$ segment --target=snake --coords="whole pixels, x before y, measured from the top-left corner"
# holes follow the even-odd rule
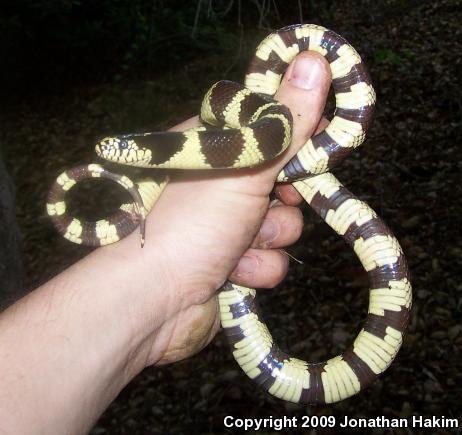
[[[401,346],[409,322],[412,298],[409,270],[400,244],[386,224],[368,205],[352,194],[330,171],[363,142],[373,116],[376,96],[368,71],[356,50],[342,37],[330,30],[314,24],[298,24],[282,28],[270,34],[258,45],[245,77],[244,85],[224,80],[214,84],[203,98],[201,109],[202,126],[181,132],[137,133],[107,137],[96,143],[96,154],[106,161],[137,167],[193,170],[201,169],[253,167],[279,156],[290,144],[292,133],[292,115],[286,107],[273,99],[284,73],[297,54],[309,50],[322,54],[329,64],[336,105],[334,114],[327,127],[309,139],[278,175],[277,182],[291,183],[313,210],[340,236],[352,247],[367,274],[369,282],[369,303],[367,316],[353,343],[339,355],[325,361],[309,362],[290,356],[281,350],[274,341],[257,304],[256,291],[227,281],[218,292],[221,325],[235,359],[246,375],[270,394],[285,401],[312,405],[334,403],[347,398],[365,389],[390,366]],[[133,181],[126,175],[113,173],[100,164],[79,165],[60,174],[48,193],[47,212],[59,233],[72,242],[92,246],[101,246],[116,242],[139,227],[143,245],[145,229],[144,221],[168,181],[168,176],[158,182],[149,177]],[[72,187],[85,178],[107,178],[119,184],[131,194],[132,202],[122,204],[113,215],[95,222],[81,220],[67,213],[65,196]]]

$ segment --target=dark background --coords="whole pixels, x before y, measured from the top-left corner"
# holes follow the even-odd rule
[[[3,305],[22,292],[33,289],[89,251],[57,236],[45,213],[46,194],[54,178],[65,168],[95,160],[93,145],[98,137],[119,132],[162,130],[198,112],[202,95],[211,83],[224,78],[241,81],[247,64],[258,42],[273,29],[300,22],[321,24],[345,36],[360,53],[371,72],[378,96],[376,116],[366,143],[334,172],[342,182],[381,215],[399,239],[410,263],[414,294],[411,326],[397,359],[381,379],[359,395],[333,406],[309,407],[287,404],[258,391],[237,367],[221,334],[199,355],[168,367],[147,369],[126,388],[96,424],[92,434],[149,434],[222,433],[224,416],[249,417],[324,415],[359,417],[406,417],[412,415],[459,417],[462,396],[461,347],[462,267],[460,158],[461,96],[461,1],[256,0],[250,1],[72,0],[20,1],[3,4],[0,20],[1,79],[0,142],[3,158],[16,190],[16,213],[22,245],[24,274],[15,254],[16,242],[6,179],[1,179],[2,219],[9,222],[0,230]],[[338,354],[353,340],[367,311],[367,279],[358,261],[342,241],[307,208],[303,239],[290,252],[306,264],[292,263],[289,276],[276,291],[263,292],[259,298],[267,321],[280,347],[312,362]],[[103,212],[119,203],[114,191],[107,199],[108,186],[93,185],[81,188],[74,203],[84,196],[87,210],[101,207]]]

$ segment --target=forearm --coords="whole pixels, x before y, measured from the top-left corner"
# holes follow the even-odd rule
[[[277,158],[271,165],[233,175],[222,173],[209,178],[202,175],[170,183],[156,204],[155,211],[148,216],[147,243],[142,250],[136,233],[113,245],[98,250],[26,297],[0,315],[0,434],[76,434],[85,432],[129,380],[148,364],[176,361],[200,350],[213,336],[219,325],[215,292],[228,277],[247,287],[275,286],[282,279],[288,259],[277,250],[293,243],[297,232],[286,228],[302,228],[302,219],[288,218],[281,206],[268,210],[268,194],[285,161]],[[294,152],[311,136],[321,116],[330,81],[327,63],[319,69],[320,55],[311,53],[301,55],[304,59],[294,71],[306,70],[299,77],[286,73],[277,98],[296,114],[292,146]],[[276,224],[274,234],[263,237],[263,218]],[[181,129],[194,126],[193,119],[177,127]],[[251,266],[241,267],[241,260],[251,260]],[[296,85],[306,79],[312,88]]]
[[[170,306],[161,271],[151,262],[146,264],[145,251],[140,249],[136,237],[131,237],[118,244],[97,250],[5,311],[0,317],[0,433],[63,433],[75,434],[85,432],[119,392],[145,365],[151,342],[168,314],[166,308]]]

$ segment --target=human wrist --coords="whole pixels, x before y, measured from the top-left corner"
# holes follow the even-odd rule
[[[153,351],[157,347],[158,336],[165,326],[179,309],[177,283],[168,260],[164,254],[162,248],[154,243],[148,243],[141,249],[138,233],[134,233],[116,244],[101,249],[103,255],[110,258],[124,270],[116,278],[120,291],[121,301],[119,308],[120,318],[129,335],[130,347],[127,351],[127,366],[125,370],[128,377],[133,377],[145,367],[156,362],[157,358]]]

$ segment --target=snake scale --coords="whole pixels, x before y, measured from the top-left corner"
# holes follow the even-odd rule
[[[340,355],[324,362],[310,363],[288,356],[276,345],[258,309],[255,290],[226,282],[219,292],[221,323],[236,360],[247,375],[271,394],[286,401],[308,404],[333,403],[354,395],[365,388],[390,365],[399,350],[409,319],[412,296],[408,268],[400,245],[386,225],[369,206],[349,192],[329,171],[362,143],[372,118],[375,102],[375,93],[365,66],[355,49],[336,33],[316,25],[302,24],[283,28],[266,37],[258,47],[245,78],[245,86],[223,80],[212,86],[203,99],[200,117],[207,125],[182,132],[132,134],[105,138],[96,145],[96,152],[103,159],[127,165],[154,168],[208,169],[251,167],[275,157],[286,149],[291,140],[292,118],[288,109],[272,99],[291,60],[301,51],[313,50],[324,56],[330,65],[336,100],[335,114],[326,129],[312,137],[284,168],[277,178],[278,182],[291,182],[309,204],[353,249],[367,273],[370,282],[369,307],[365,323],[351,346]],[[115,174],[96,164],[75,167],[61,174],[51,188],[47,203],[47,211],[59,232],[72,242],[95,246],[113,243],[129,234],[139,225],[144,243],[144,219],[168,180],[158,183],[150,179],[133,182],[127,176]],[[127,189],[133,199],[133,203],[122,204],[114,216],[94,222],[85,222],[68,215],[64,198],[68,190],[83,178],[107,177]]]

